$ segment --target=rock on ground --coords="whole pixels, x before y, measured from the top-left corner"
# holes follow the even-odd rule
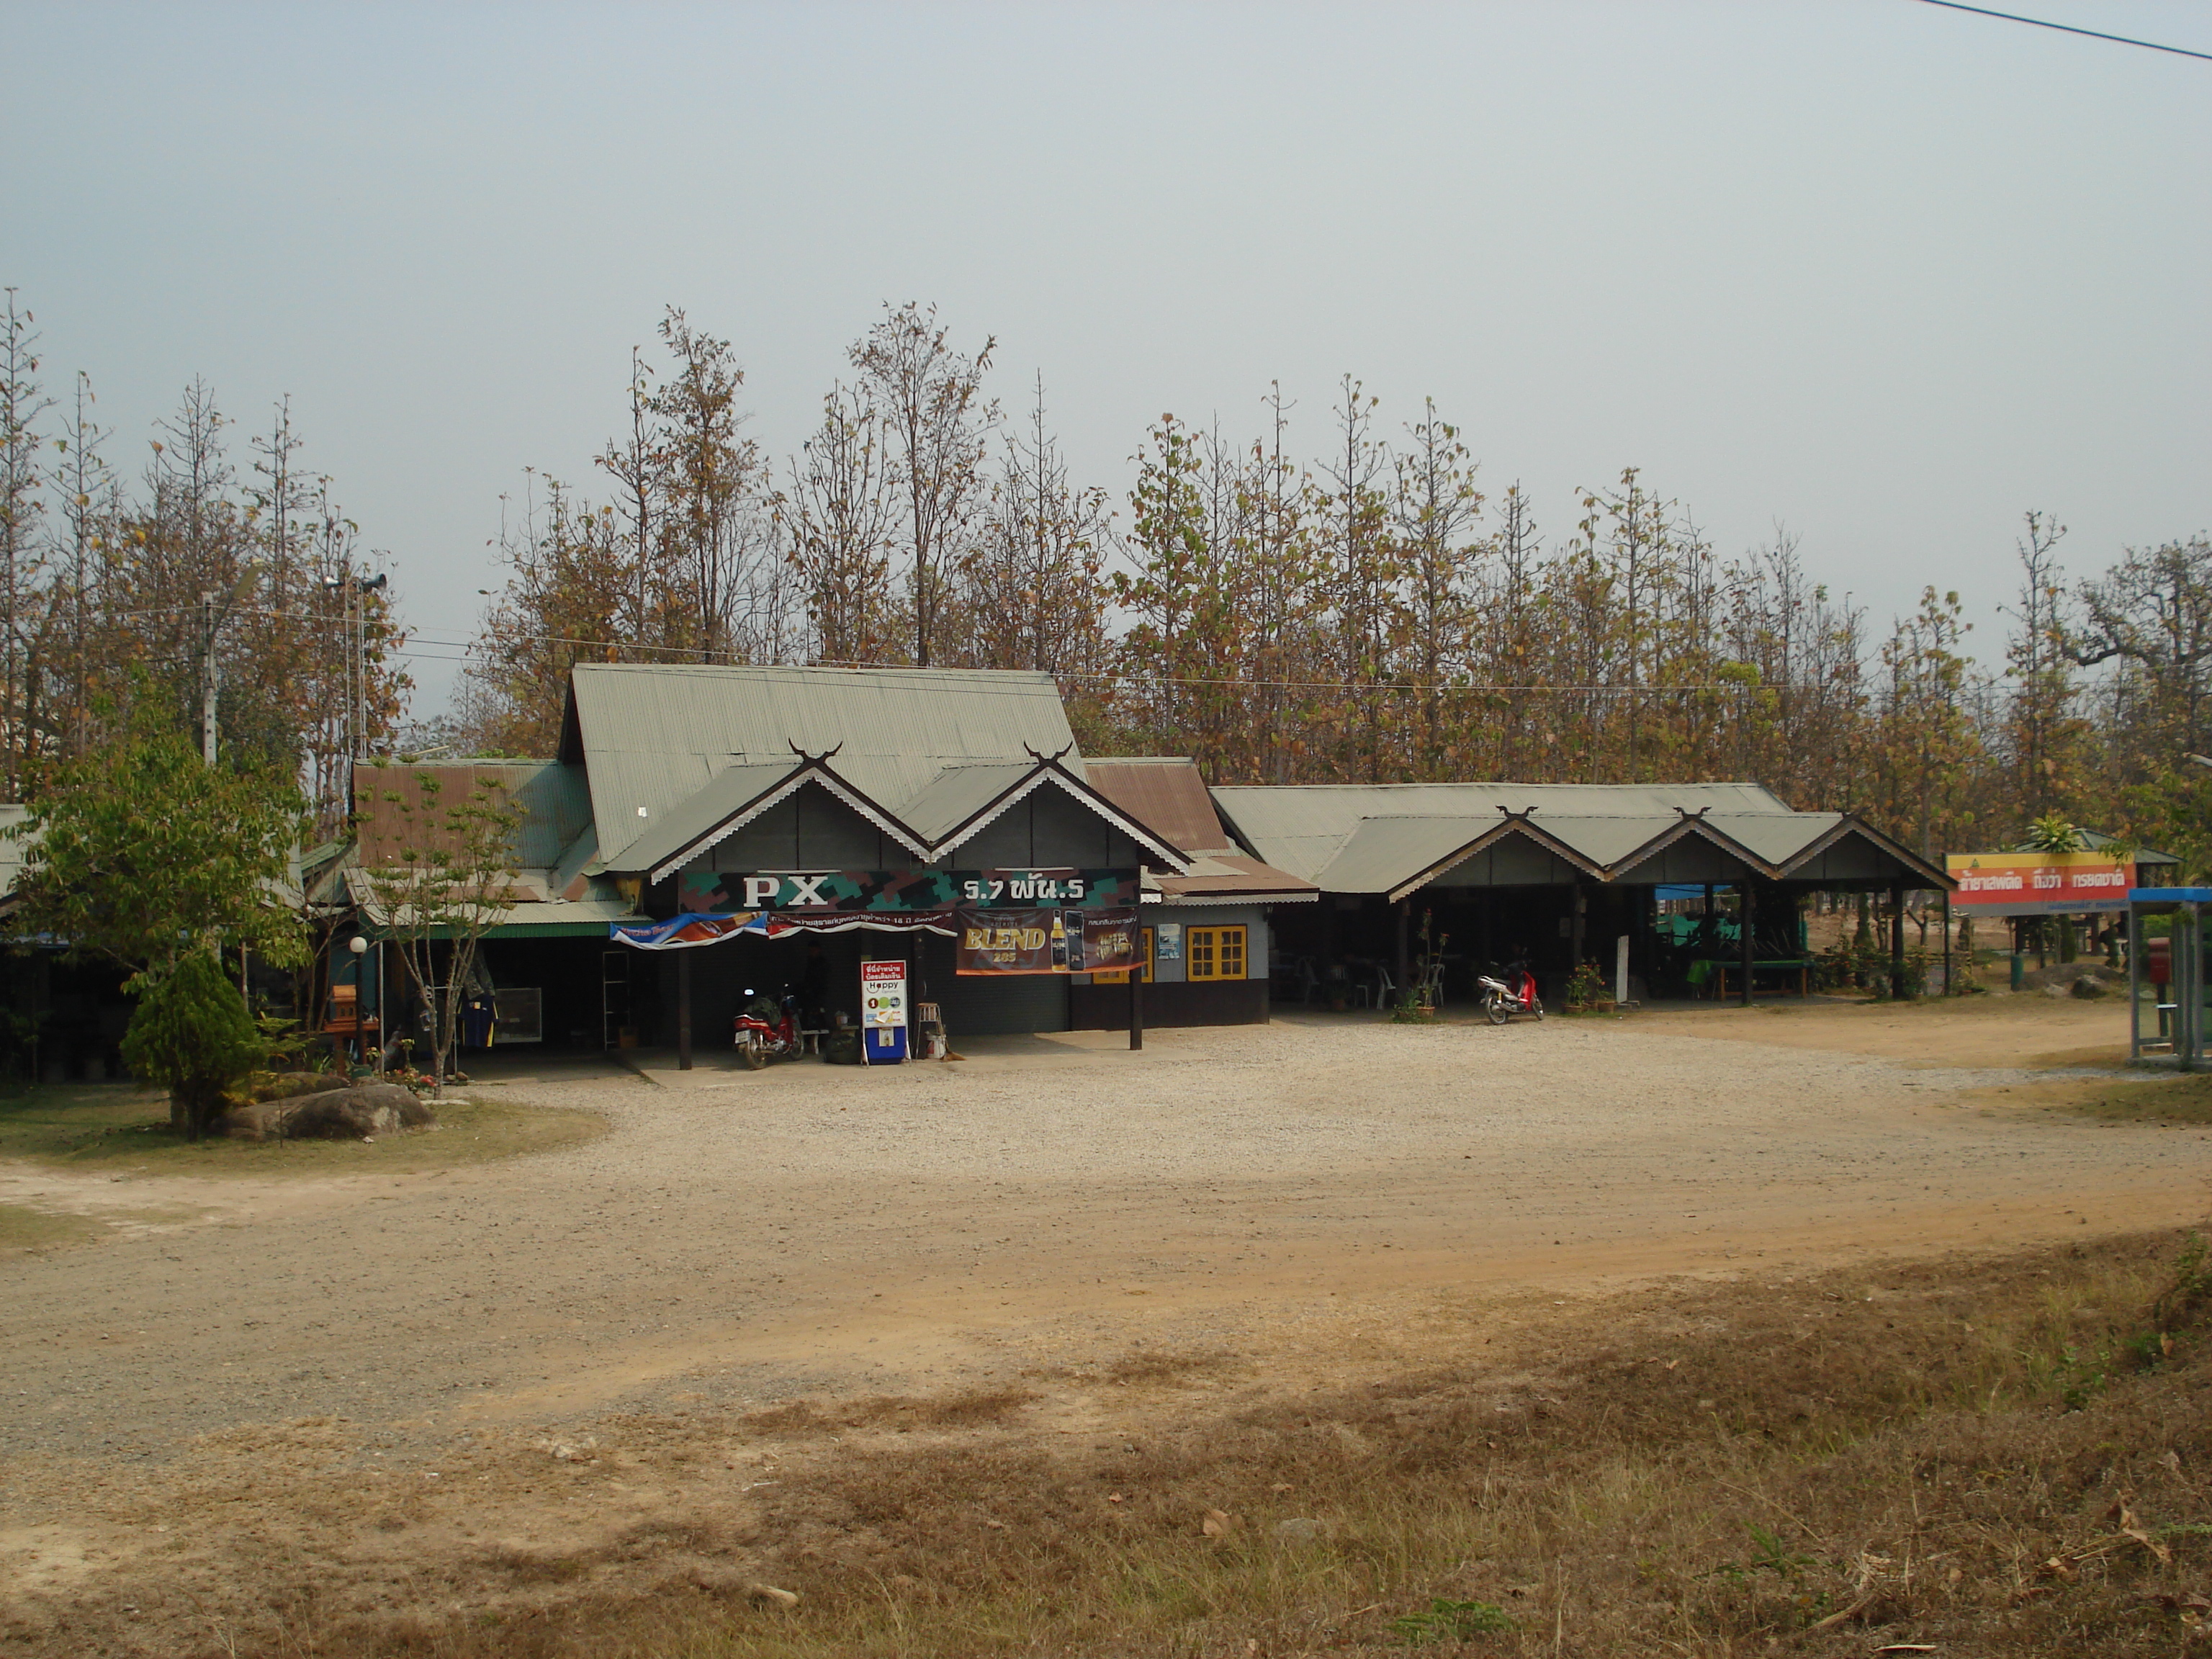
[[[360,1139],[435,1123],[434,1109],[407,1089],[393,1084],[365,1083],[241,1107],[226,1114],[221,1121],[222,1132],[233,1138],[254,1140],[284,1139]]]

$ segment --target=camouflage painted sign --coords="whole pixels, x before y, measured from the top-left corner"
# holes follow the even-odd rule
[[[678,908],[692,914],[726,914],[759,911],[905,913],[1040,907],[1098,910],[1134,906],[1139,899],[1136,871],[1073,869],[933,870],[926,868],[890,872],[684,872],[678,878]]]

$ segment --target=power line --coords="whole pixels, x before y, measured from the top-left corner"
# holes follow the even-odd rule
[[[1924,3],[2043,28],[2212,62],[2212,52],[2200,52],[2081,27],[1964,3],[1960,0],[1921,0]]]

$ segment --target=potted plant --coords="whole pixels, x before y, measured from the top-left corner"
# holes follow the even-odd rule
[[[1577,965],[1568,979],[1565,988],[1565,1005],[1567,1012],[1610,1012],[1613,1005],[1606,994],[1606,982],[1601,971],[1595,962],[1586,961]]]

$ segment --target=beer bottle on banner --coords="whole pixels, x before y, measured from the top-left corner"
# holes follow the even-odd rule
[[[1066,971],[1068,964],[1068,946],[1061,914],[1056,910],[1053,915],[1051,932],[1051,962],[1054,971]]]

